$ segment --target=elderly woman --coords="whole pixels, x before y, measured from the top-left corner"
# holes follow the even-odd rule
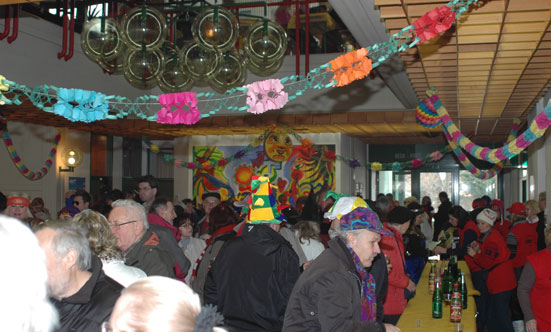
[[[548,224],[545,229],[545,239],[547,248],[529,256],[519,281],[518,288],[518,297],[524,316],[527,332],[551,331],[551,307],[548,302],[551,297],[551,226]]]
[[[108,220],[100,213],[91,210],[86,213],[82,213],[78,214],[73,218],[73,222],[82,224],[88,231],[88,238],[92,251],[101,259],[103,266],[103,270],[105,274],[123,286],[126,287],[138,280],[146,277],[145,272],[138,268],[125,265],[123,256],[117,244],[117,239],[111,231]]]
[[[32,216],[30,209],[30,203],[29,199],[27,195],[23,194],[12,193],[7,199],[7,205],[5,213],[8,216],[19,220],[25,222],[27,218],[31,218]]]
[[[498,214],[487,208],[478,214],[477,218],[478,228],[480,235],[478,241],[472,243],[468,250],[468,255],[472,257],[475,264],[481,267],[485,276],[488,294],[481,293],[482,298],[481,300],[484,305],[482,309],[487,308],[487,316],[477,317],[477,324],[480,331],[484,331],[484,326],[483,317],[487,319],[488,328],[488,332],[513,332],[513,328],[509,312],[509,303],[512,290],[516,287],[516,281],[511,262],[509,258],[510,253],[503,238],[499,232],[491,230]]]
[[[222,332],[226,330],[214,326],[223,323],[223,316],[216,312],[215,308],[210,306],[202,307],[198,296],[185,284],[176,280],[159,276],[152,276],[141,280],[133,284],[122,292],[114,307],[110,321],[102,324],[102,331],[152,332],[170,332],[174,331],[185,332],[199,331],[204,332]]]

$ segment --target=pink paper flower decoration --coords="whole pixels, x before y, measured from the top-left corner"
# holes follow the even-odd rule
[[[415,33],[419,38],[421,43],[427,40],[429,40],[435,37],[439,34],[449,29],[452,25],[455,20],[455,13],[447,6],[441,6],[443,7],[438,7],[431,10],[421,17],[416,20],[413,24],[414,25]]]
[[[159,103],[164,107],[157,112],[157,122],[167,124],[181,124],[192,125],[196,123],[200,120],[201,116],[199,109],[197,107],[197,102],[196,93],[192,92],[183,92],[179,93],[172,93],[159,95]]]
[[[411,163],[412,163],[412,168],[415,169],[421,167],[423,163],[419,158],[415,158],[417,159],[413,159]]]
[[[247,94],[247,104],[249,107],[248,112],[255,114],[260,114],[269,110],[280,109],[288,102],[288,93],[283,90],[283,86],[279,79],[269,79],[263,81],[255,82],[245,86],[248,89]]]
[[[431,161],[435,162],[443,158],[443,154],[439,151],[435,151],[430,154]]]
[[[195,164],[192,162],[188,162],[186,166],[186,168],[190,169],[194,169],[195,168]]]
[[[177,159],[174,161],[175,166],[178,167],[182,167],[182,161]]]

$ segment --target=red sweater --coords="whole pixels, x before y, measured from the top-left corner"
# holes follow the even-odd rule
[[[487,281],[486,280],[488,290],[490,294],[496,294],[502,292],[511,290],[515,288],[517,283],[511,262],[509,259],[510,251],[507,247],[504,239],[499,232],[492,229],[483,239],[478,241],[481,252],[473,257],[474,262],[482,268],[489,271],[489,275]]]
[[[551,307],[550,303],[551,295],[551,253],[548,249],[544,249],[534,254],[530,255],[527,259],[532,266],[536,274],[536,278],[530,293],[530,300],[532,310],[536,319],[538,331],[551,331]]]
[[[477,226],[475,224],[472,220],[468,220],[462,230],[461,228],[457,228],[460,241],[460,246],[463,247],[464,233],[470,230],[475,232],[478,238],[480,237],[480,233]],[[465,254],[464,258],[468,266],[471,273],[473,272],[480,271],[482,268],[475,263],[474,262],[473,258],[466,254]]]
[[[510,231],[509,228],[510,227],[512,223],[510,221],[506,220],[502,220],[500,221],[496,221],[493,227],[493,230],[495,230],[499,232],[503,237],[503,238],[507,238],[506,237]]]
[[[515,236],[517,242],[516,251],[516,255],[512,260],[512,264],[513,268],[521,267],[525,265],[526,261],[526,257],[532,254],[537,252],[537,244],[538,236],[536,228],[537,228],[537,223],[520,222],[515,224],[510,228],[510,232]]]
[[[384,254],[388,255],[392,266],[392,268],[388,276],[388,287],[386,296],[383,303],[385,315],[398,315],[402,314],[407,304],[404,294],[404,289],[409,285],[409,278],[404,270],[405,261],[404,260],[404,247],[402,237],[400,233],[386,223],[385,222],[384,228],[392,232],[395,236],[382,236],[380,243],[380,247]]]

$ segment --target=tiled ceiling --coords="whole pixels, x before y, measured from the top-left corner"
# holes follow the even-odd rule
[[[458,19],[455,25],[444,34],[430,41],[404,52],[401,57],[415,92],[420,100],[426,98],[425,92],[429,86],[436,88],[446,108],[458,123],[464,133],[496,135],[501,136],[509,130],[512,118],[519,117],[524,120],[539,98],[550,88],[551,72],[551,0],[491,0],[480,1]],[[443,6],[446,2],[431,0],[373,0],[388,31],[392,34],[409,25],[432,8]]]

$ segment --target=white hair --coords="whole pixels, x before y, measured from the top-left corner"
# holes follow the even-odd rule
[[[54,330],[58,323],[58,317],[57,312],[49,300],[47,294],[47,272],[45,262],[45,254],[39,246],[37,238],[33,234],[31,230],[16,219],[0,215],[0,260],[5,268],[0,275],[0,294],[2,294],[0,302],[0,311],[2,315],[2,330],[9,331],[34,332],[49,332]]]
[[[36,230],[52,229],[55,233],[51,243],[51,250],[55,253],[56,257],[61,258],[65,256],[73,248],[77,253],[77,258],[76,262],[77,266],[80,271],[88,271],[91,267],[91,258],[92,254],[88,238],[87,230],[80,224],[66,221],[56,221],[43,224]]]
[[[123,207],[127,209],[131,210],[135,213],[137,218],[143,222],[144,228],[145,230],[149,229],[149,225],[145,209],[142,205],[133,200],[129,199],[119,199],[112,203],[112,209],[113,209],[117,207]]]
[[[184,283],[170,278],[158,276],[153,276],[139,280],[123,290],[115,305],[111,318],[111,322],[113,326],[129,332],[145,331],[166,332],[176,331],[183,332],[192,332],[195,327],[196,318],[202,309],[199,297],[191,288]],[[212,327],[214,332],[226,332],[222,328]]]

